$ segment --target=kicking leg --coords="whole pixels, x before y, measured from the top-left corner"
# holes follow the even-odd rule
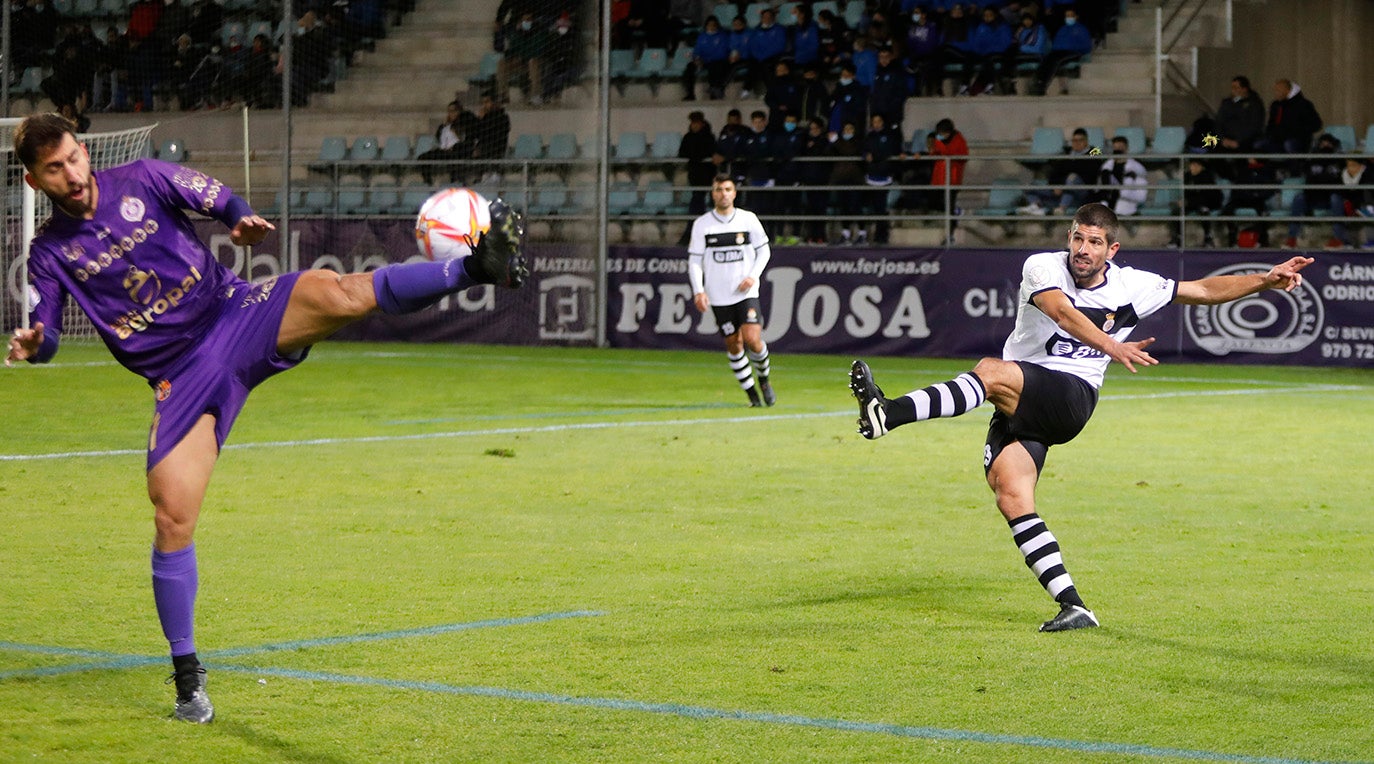
[[[1020,367],[1015,363],[986,357],[971,370],[952,379],[891,399],[885,397],[881,389],[873,380],[871,370],[863,360],[856,360],[851,367],[849,387],[860,405],[859,431],[866,439],[880,438],[895,427],[932,418],[960,416],[990,400],[1000,410],[1013,412],[1019,400],[1023,379]]]
[[[996,497],[997,506],[1010,526],[1014,542],[1023,555],[1027,566],[1037,577],[1041,585],[1061,605],[1060,613],[1040,626],[1040,631],[1060,631],[1098,626],[1097,618],[1084,604],[1064,564],[1057,540],[1035,511],[1035,490],[1046,447],[1040,444],[1012,440],[994,454],[993,443],[994,437],[990,437],[987,454],[992,461],[988,467],[987,480]],[[1030,448],[1036,449],[1039,459],[1031,455]],[[999,426],[994,421],[993,432]]]
[[[205,671],[196,657],[194,639],[194,609],[198,586],[198,577],[193,535],[218,452],[214,417],[207,414],[200,417],[189,433],[147,474],[148,488],[155,513],[155,537],[152,559],[153,591],[159,619],[171,650],[177,695],[174,715],[177,719],[206,724],[214,718],[214,710],[205,691]]]

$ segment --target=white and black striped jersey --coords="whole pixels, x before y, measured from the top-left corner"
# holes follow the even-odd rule
[[[1175,281],[1150,272],[1121,266],[1107,260],[1104,271],[1105,281],[1094,288],[1077,288],[1069,269],[1067,251],[1033,254],[1024,262],[1015,329],[1004,344],[1003,355],[1004,360],[1025,361],[1080,377],[1096,388],[1100,387],[1111,358],[1061,331],[1056,323],[1037,308],[1031,300],[1035,295],[1054,289],[1062,291],[1074,306],[1103,331],[1119,341],[1125,341],[1141,319],[1152,314],[1171,302],[1178,291]]]
[[[693,293],[705,292],[711,305],[722,306],[735,304],[745,299],[758,297],[760,277],[771,255],[767,236],[757,216],[750,211],[735,208],[729,217],[723,219],[712,209],[694,220],[688,249],[689,261],[689,277]],[[747,276],[756,279],[753,287],[743,293],[737,287]]]

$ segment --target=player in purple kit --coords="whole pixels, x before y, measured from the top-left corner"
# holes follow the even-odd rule
[[[64,300],[70,295],[94,324],[103,341],[122,365],[147,379],[156,396],[148,446],[147,485],[155,513],[152,577],[156,609],[172,655],[176,691],[175,718],[200,723],[212,721],[215,712],[205,691],[205,670],[195,656],[193,612],[198,582],[193,534],[214,463],[250,390],[264,380],[301,362],[315,343],[376,310],[396,315],[421,309],[444,296],[484,282],[517,289],[528,274],[521,249],[521,217],[499,199],[491,203],[491,227],[468,256],[447,261],[394,264],[369,273],[341,275],[324,269],[292,273],[255,284],[245,282],[219,263],[196,235],[186,209],[212,217],[229,227],[234,245],[257,245],[275,228],[220,182],[197,171],[156,160],[143,160],[93,173],[86,147],[78,141],[72,123],[55,113],[26,118],[14,135],[15,152],[26,169],[25,182],[50,198],[56,211],[31,242],[29,304],[32,327],[14,330],[5,362],[46,363],[58,350]]]

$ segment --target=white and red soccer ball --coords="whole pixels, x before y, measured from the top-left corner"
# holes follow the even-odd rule
[[[446,188],[432,195],[421,207],[415,224],[415,234],[419,251],[429,260],[442,260],[467,255],[480,238],[490,229],[489,202],[476,191],[466,188]]]

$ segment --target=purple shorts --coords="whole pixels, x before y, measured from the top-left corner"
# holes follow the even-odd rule
[[[251,390],[269,377],[296,366],[308,354],[308,348],[290,357],[279,354],[276,348],[280,325],[299,273],[291,273],[259,283],[239,285],[226,299],[220,315],[211,329],[166,377],[152,383],[156,401],[148,446],[147,469],[151,470],[185,437],[203,414],[212,414],[216,419],[215,430],[218,446],[222,447]]]

